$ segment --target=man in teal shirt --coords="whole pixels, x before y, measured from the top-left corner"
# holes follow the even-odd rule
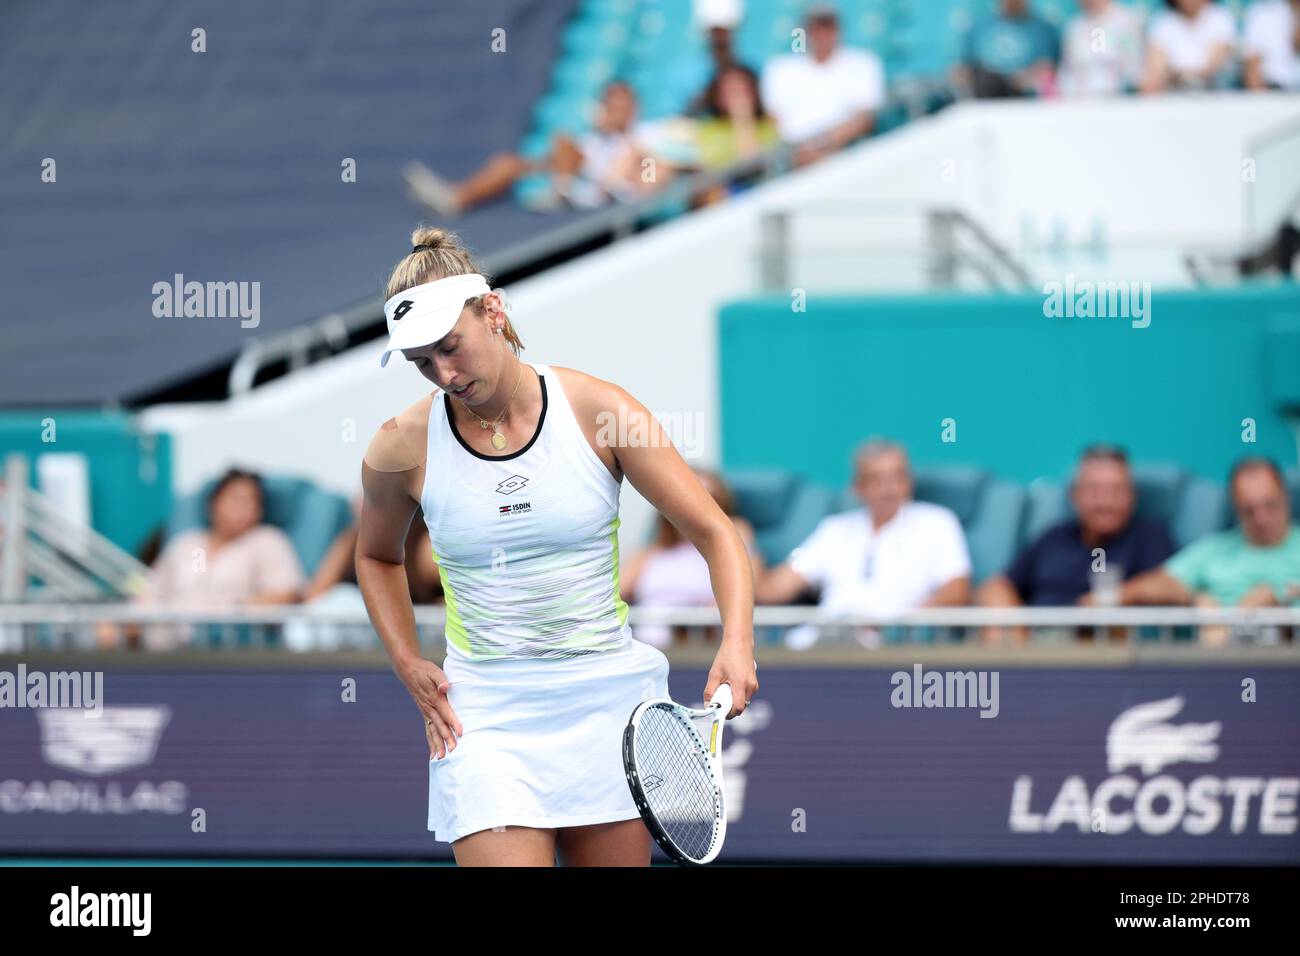
[[[1026,96],[1044,93],[1049,86],[1055,67],[1060,58],[1060,36],[1055,26],[1031,13],[1028,0],[999,0],[999,11],[993,16],[975,23],[964,37],[960,63],[956,70],[957,86],[970,89],[976,98]]]
[[[1159,568],[1124,583],[1120,594],[1125,604],[1195,604],[1203,606],[1287,606],[1300,600],[1300,529],[1291,523],[1290,500],[1281,470],[1272,460],[1250,457],[1237,463],[1230,474],[1229,489],[1238,519],[1238,528],[1209,535],[1179,551]]]

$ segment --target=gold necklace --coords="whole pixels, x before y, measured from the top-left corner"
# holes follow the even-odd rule
[[[523,365],[521,361],[515,387],[510,398],[494,422],[490,423],[479,416],[468,405],[461,401],[462,406],[469,410],[479,421],[481,428],[485,430],[490,427],[494,430],[491,439],[492,446],[499,451],[506,449],[507,439],[500,429],[500,423],[503,419],[510,403],[516,395],[522,379],[522,371]]]

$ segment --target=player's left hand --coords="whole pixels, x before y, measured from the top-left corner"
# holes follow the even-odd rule
[[[733,699],[732,709],[726,718],[730,719],[742,714],[759,688],[752,648],[752,642],[724,641],[716,656],[707,678],[704,696],[706,705],[720,684],[730,683]]]

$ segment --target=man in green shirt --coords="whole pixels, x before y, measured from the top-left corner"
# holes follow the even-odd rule
[[[1300,529],[1292,524],[1289,497],[1281,469],[1270,459],[1247,457],[1233,466],[1228,485],[1239,527],[1207,536],[1182,549],[1158,568],[1124,583],[1120,597],[1125,604],[1136,604],[1264,607],[1290,605],[1300,599]]]

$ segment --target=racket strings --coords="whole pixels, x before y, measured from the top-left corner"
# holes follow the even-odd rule
[[[645,711],[636,733],[636,764],[646,801],[660,825],[672,841],[692,859],[703,859],[713,842],[717,821],[714,780],[711,774],[706,744],[689,721],[666,708],[656,707]]]

